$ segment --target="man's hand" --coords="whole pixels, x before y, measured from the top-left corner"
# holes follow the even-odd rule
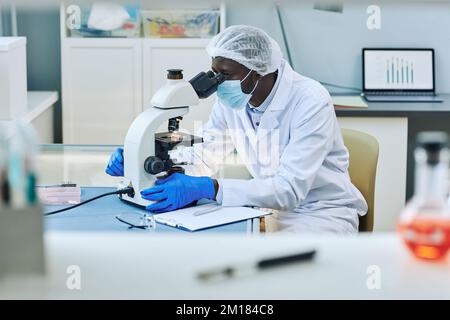
[[[214,200],[218,189],[217,181],[214,180],[209,177],[195,177],[186,175],[179,173],[175,173],[166,178],[157,180],[154,187],[141,191],[142,198],[148,200],[156,202],[146,207],[146,209],[155,213],[160,213],[175,210],[184,207],[193,202],[204,198]],[[217,183],[217,190],[215,186]]]

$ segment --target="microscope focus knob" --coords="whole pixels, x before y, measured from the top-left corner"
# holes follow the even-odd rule
[[[164,165],[163,161],[159,158],[155,156],[151,156],[147,158],[144,163],[144,168],[147,173],[152,174],[157,174],[163,171],[164,169]]]

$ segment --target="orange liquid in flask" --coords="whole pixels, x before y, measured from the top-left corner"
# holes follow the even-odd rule
[[[398,230],[406,244],[416,257],[428,260],[439,260],[445,258],[447,253],[450,248],[450,220],[434,217],[419,216],[408,222],[400,222],[398,225]]]

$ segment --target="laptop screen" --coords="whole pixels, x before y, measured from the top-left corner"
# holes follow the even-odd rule
[[[363,86],[365,91],[370,90],[377,90],[388,91],[392,90],[411,91],[434,91],[434,53],[433,49],[363,49]]]

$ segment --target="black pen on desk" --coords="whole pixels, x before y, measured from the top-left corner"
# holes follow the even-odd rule
[[[231,266],[227,266],[219,268],[212,268],[208,270],[202,271],[197,274],[198,278],[202,280],[210,280],[216,278],[231,278],[243,274],[252,273],[255,271],[264,270],[272,268],[289,264],[303,262],[312,260],[316,254],[316,250],[311,250],[293,254],[263,259],[255,262]]]
[[[36,187],[45,188],[56,188],[73,187],[77,187],[77,185],[76,183],[68,182],[64,182],[60,184],[50,185],[39,185]]]

